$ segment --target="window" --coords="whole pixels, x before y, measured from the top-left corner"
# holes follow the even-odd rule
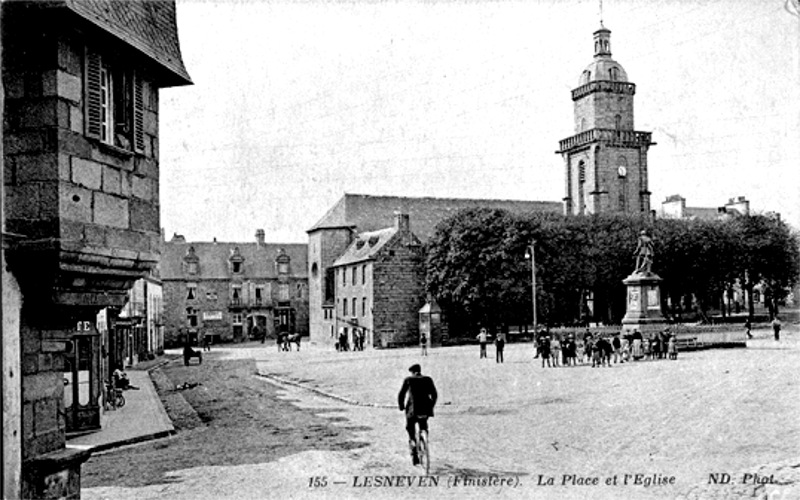
[[[190,307],[186,309],[187,321],[187,325],[190,327],[197,327],[198,323],[197,318],[197,313],[196,309]]]
[[[238,274],[242,272],[242,263],[240,262],[232,262],[232,269],[233,273]]]
[[[186,295],[187,300],[192,300],[196,299],[197,287],[197,285],[193,283],[189,283],[188,285],[187,283],[187,297]]]
[[[296,286],[296,298],[298,299],[302,299],[303,297],[303,287],[302,283],[298,283]]]
[[[585,164],[582,160],[578,166],[578,171],[579,169],[578,175],[578,179],[580,183],[584,183],[586,181]]]
[[[352,269],[352,284],[354,287],[357,283],[357,266],[354,266]]]
[[[231,286],[231,300],[232,304],[236,305],[240,304],[241,300],[241,285],[239,284],[234,284],[232,285]]]
[[[345,268],[341,268],[340,271],[341,275],[342,287],[346,287],[346,270]]]
[[[354,297],[353,296],[351,303],[351,315],[352,317],[356,317],[357,315],[357,299]]]
[[[198,263],[196,262],[188,262],[187,269],[189,274],[197,274],[198,272]]]
[[[609,70],[610,80],[615,81],[619,80],[619,68],[615,67],[610,67]]]
[[[366,265],[362,265],[362,285],[365,284],[366,284],[366,277],[367,267]]]
[[[277,271],[281,274],[288,274],[289,270],[289,263],[285,261],[279,262]]]
[[[361,315],[362,317],[366,317],[366,312],[367,298],[365,297],[363,298],[362,299],[362,306]]]
[[[617,131],[621,130],[621,116],[619,115],[615,115],[615,128]]]
[[[236,313],[232,315],[232,323],[235,325],[241,325],[242,323],[242,314],[238,313]]]
[[[279,284],[279,290],[278,288],[279,296],[279,301],[288,301],[290,300],[289,293],[289,284]]]
[[[105,143],[125,150],[143,153],[145,140],[144,127],[143,82],[138,74],[125,68],[118,67],[111,62],[117,58],[87,49],[85,65],[85,132],[88,137],[92,137]]]
[[[342,315],[345,316],[347,315],[347,300],[348,299],[344,298],[342,304]]]

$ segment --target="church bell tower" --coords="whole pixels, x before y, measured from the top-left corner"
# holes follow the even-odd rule
[[[564,210],[566,215],[578,215],[600,213],[647,214],[650,210],[650,192],[648,188],[647,149],[652,145],[651,132],[634,131],[633,101],[636,86],[630,82],[623,67],[611,58],[610,31],[601,24],[600,29],[594,32],[594,59],[581,74],[578,86],[571,93],[574,104],[575,134],[559,142],[559,152],[565,160],[566,178],[566,195],[564,199]]]

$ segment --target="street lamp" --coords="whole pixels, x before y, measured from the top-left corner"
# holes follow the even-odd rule
[[[536,341],[537,326],[537,311],[536,288],[535,252],[535,240],[531,239],[530,247],[527,247],[525,257],[526,259],[531,258],[532,293],[533,321],[533,340]]]

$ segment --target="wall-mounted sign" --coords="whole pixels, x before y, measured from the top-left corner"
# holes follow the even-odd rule
[[[220,311],[206,311],[208,312],[203,312],[202,317],[204,321],[221,321],[222,319],[222,312]]]

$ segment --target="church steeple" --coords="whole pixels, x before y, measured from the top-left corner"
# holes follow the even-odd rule
[[[601,20],[601,26],[598,30],[594,32],[594,58],[603,57],[611,57],[610,38],[611,31],[604,27]]]
[[[642,132],[634,130],[634,97],[637,86],[628,80],[626,72],[618,62],[611,58],[610,31],[603,25],[601,16],[600,28],[594,32],[594,58],[581,74],[578,85],[571,93],[574,104],[575,135],[560,141],[558,152],[565,158],[566,194],[564,201],[565,213],[577,215],[597,213],[648,213],[650,209],[647,163],[647,150],[653,144],[650,132]]]

